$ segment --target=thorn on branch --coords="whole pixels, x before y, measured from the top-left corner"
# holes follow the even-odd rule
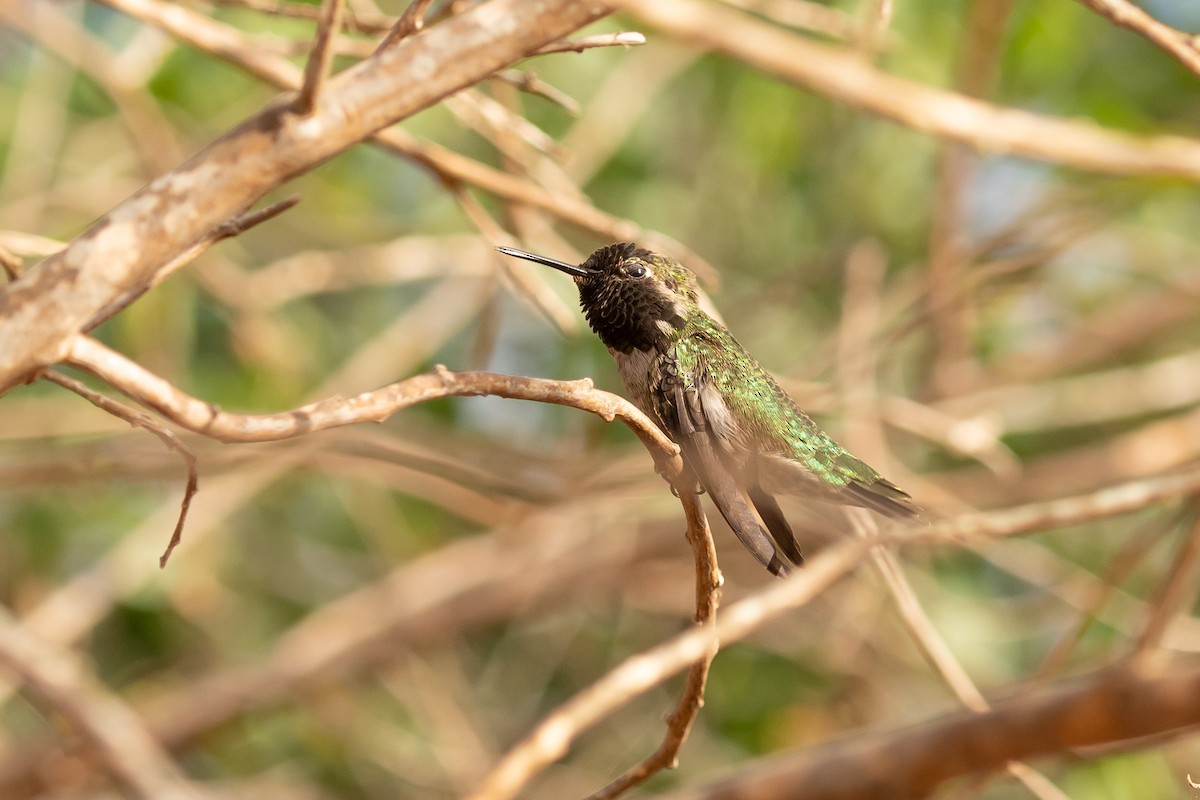
[[[279,215],[300,203],[300,197],[295,195],[256,211],[246,213],[224,223],[214,229],[212,236],[213,243],[240,235],[250,229]]]

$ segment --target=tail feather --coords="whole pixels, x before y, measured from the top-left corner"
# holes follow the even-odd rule
[[[893,519],[912,519],[920,516],[922,510],[913,503],[911,496],[894,484],[881,477],[869,483],[853,480],[848,483],[842,491],[847,502],[870,509]]]
[[[787,520],[775,498],[756,484],[748,492],[749,498],[766,526],[773,540],[789,561],[796,566],[803,566],[804,560],[799,545]]]

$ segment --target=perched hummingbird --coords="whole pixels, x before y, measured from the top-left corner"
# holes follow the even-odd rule
[[[679,445],[688,470],[709,495],[743,545],[775,575],[803,562],[800,549],[774,494],[801,494],[872,509],[892,518],[910,518],[920,514],[909,495],[832,440],[800,408],[764,368],[746,352],[729,331],[700,308],[696,277],[676,260],[629,243],[616,243],[596,250],[579,266],[508,247],[498,247],[502,253],[555,268],[574,277],[586,321],[611,352],[633,402]]]

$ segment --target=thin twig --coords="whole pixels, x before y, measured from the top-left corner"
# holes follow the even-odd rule
[[[410,4],[390,29],[378,46],[377,52],[391,47],[403,39],[420,31],[424,25],[424,15],[433,0],[411,0]]]
[[[871,58],[879,51],[881,43],[891,24],[894,13],[894,0],[871,0],[864,4],[864,10],[858,27],[855,44],[858,48],[867,58]]]
[[[1175,556],[1171,559],[1169,572],[1163,581],[1150,607],[1151,611],[1143,626],[1142,632],[1130,657],[1133,667],[1144,667],[1156,654],[1169,625],[1181,608],[1189,607],[1197,589],[1195,574],[1197,564],[1200,560],[1200,518],[1188,531]]]
[[[543,718],[531,732],[504,755],[468,800],[510,800],[536,774],[565,754],[576,737],[617,708],[704,657],[718,642],[727,643],[740,640],[769,620],[786,611],[806,604],[860,562],[866,554],[868,545],[860,540],[848,540],[824,551],[808,561],[805,568],[749,598],[726,608],[713,625],[694,628],[626,660]]]
[[[310,114],[319,102],[321,89],[329,73],[333,57],[333,42],[341,29],[345,0],[323,0],[316,36],[305,67],[303,83],[293,105],[293,110],[298,114],[304,116]]]
[[[1068,664],[1071,654],[1083,639],[1085,633],[1098,619],[1102,610],[1114,596],[1119,596],[1119,587],[1143,562],[1154,546],[1164,535],[1163,520],[1155,519],[1130,535],[1111,558],[1107,569],[1092,582],[1075,624],[1057,639],[1032,676],[1029,683],[1043,685],[1062,672]],[[1177,524],[1173,518],[1169,524]]]
[[[608,47],[627,47],[643,45],[646,41],[644,34],[637,32],[619,32],[610,34],[602,34],[574,39],[566,39],[544,45],[533,53],[533,55],[544,55],[571,52],[582,52],[589,49]]]
[[[1034,531],[1062,528],[1136,511],[1165,501],[1200,493],[1200,466],[1178,472],[1128,481],[1085,494],[990,511],[966,514],[933,524],[926,528],[912,528],[905,531],[904,540],[906,544],[914,544],[953,541],[968,542],[998,537],[1020,536]]]
[[[240,234],[285,212],[300,202],[299,196],[293,196],[256,211],[240,215],[219,225],[202,238],[157,270],[148,282],[135,288],[100,311],[84,329],[85,333],[92,330],[121,311],[175,272],[193,261],[217,243]]]
[[[54,370],[47,370],[42,377],[81,396],[102,410],[125,421],[133,426],[142,428],[152,433],[168,448],[177,452],[184,461],[187,471],[187,480],[178,518],[169,542],[160,558],[160,568],[165,568],[171,554],[180,541],[192,500],[198,489],[197,459],[194,453],[173,433],[152,417],[139,410],[128,407],[92,390],[84,384]]]
[[[520,290],[517,296],[528,301],[533,308],[562,332],[572,332],[578,328],[577,316],[545,282],[544,273],[529,269],[511,259],[501,258],[494,253],[490,256],[503,275],[509,279],[512,285]],[[511,238],[463,186],[451,183],[447,188],[469,220],[493,245],[511,245],[516,243]]]
[[[676,767],[679,752],[689,735],[693,723],[702,705],[705,686],[710,665],[721,644],[714,638],[708,651],[692,665],[679,701],[667,718],[667,735],[657,749],[640,763],[600,790],[589,796],[588,800],[610,800],[639,785],[661,770]],[[717,563],[715,548],[708,525],[693,487],[676,484],[675,489],[682,503],[687,521],[687,539],[693,551],[695,564],[696,612],[694,621],[697,627],[711,627],[715,622],[723,579]]]
[[[582,113],[581,105],[575,99],[569,95],[544,81],[532,70],[507,69],[498,72],[492,77],[516,87],[522,91],[539,96],[560,106],[572,116],[577,117]]]
[[[443,101],[450,111],[490,141],[509,158],[524,164],[530,161],[526,151],[530,148],[560,163],[568,159],[569,154],[564,146],[524,117],[506,108],[495,100],[477,91],[468,90]],[[520,150],[507,145],[508,141],[515,138],[526,146]]]
[[[1078,0],[1080,2],[1119,25],[1135,32],[1162,48],[1196,74],[1200,76],[1200,49],[1196,35],[1178,30],[1159,21],[1142,9],[1127,0]]]
[[[282,2],[275,0],[211,0],[216,5],[238,7],[273,16],[313,20],[317,20],[322,13],[322,8],[304,3]],[[388,18],[365,13],[351,7],[346,9],[345,15],[347,28],[362,33],[380,33],[389,29],[392,24]]]
[[[53,254],[66,247],[66,243],[49,237],[32,234],[20,231],[6,230],[0,230],[0,245],[22,256],[34,256],[45,257]]]
[[[963,705],[976,712],[985,711],[988,707],[985,699],[929,618],[900,567],[895,555],[876,547],[871,553],[872,565],[892,594],[903,621],[913,640]],[[878,527],[869,513],[860,509],[847,509],[847,513],[857,534],[866,542],[879,537]]]
[[[852,38],[856,27],[854,19],[844,11],[807,0],[721,0],[724,4],[761,15],[783,25],[821,34],[837,40],[846,40]]]

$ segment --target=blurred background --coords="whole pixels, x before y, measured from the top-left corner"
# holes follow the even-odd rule
[[[679,505],[630,431],[575,410],[509,400],[466,398],[426,402],[376,426],[351,427],[273,444],[224,444],[181,433],[199,460],[200,487],[180,549],[163,572],[156,563],[177,516],[186,468],[154,438],[46,382],[12,390],[0,411],[0,600],[29,631],[82,654],[104,682],[141,713],[190,776],[237,796],[304,798],[441,798],[462,795],[543,715],[618,663],[687,627],[693,611],[693,568]],[[976,154],[793,86],[618,14],[583,32],[644,31],[647,44],[537,57],[517,65],[577,102],[576,109],[494,79],[403,123],[416,145],[456,153],[599,212],[614,227],[626,219],[695,268],[731,330],[837,438],[912,493],[933,518],[1077,494],[1189,464],[1200,446],[1200,208],[1189,180],[1148,176],[1115,177],[1016,158]],[[299,196],[296,208],[206,253],[96,331],[98,338],[191,394],[235,412],[269,412],[374,388],[441,365],[561,379],[588,378],[621,392],[613,361],[583,323],[571,282],[558,273],[500,259],[491,247],[508,242],[573,261],[613,239],[600,223],[581,227],[373,145],[359,145],[266,199]],[[278,91],[236,63],[174,38],[117,3],[0,2],[0,244],[30,268],[124,198],[254,113]],[[891,74],[1057,117],[1085,119],[1138,136],[1193,134],[1200,122],[1196,75],[1150,43],[1074,2],[898,2],[889,20],[874,2],[763,4],[764,18],[798,36],[857,51]],[[1133,646],[1196,513],[1171,502],[1118,518],[979,546],[905,549],[905,571],[928,616],[980,690],[1006,692],[1111,665]],[[961,706],[906,633],[887,587],[866,568],[716,657],[704,708],[677,770],[654,777],[642,793],[705,782],[765,754],[920,721]],[[113,791],[69,725],[14,686],[0,681],[0,798],[97,797]],[[681,682],[678,678],[611,715],[525,791],[531,799],[586,796],[654,749]],[[1063,795],[1080,800],[1187,796],[1185,773],[1200,774],[1200,742],[1184,738],[1135,751],[1037,764]],[[235,32],[244,47],[303,65],[317,5],[226,0],[179,6]],[[354,2],[339,69],[370,50],[404,2]],[[714,519],[727,605],[772,582]],[[810,555],[849,530],[838,511],[794,498],[784,505]],[[1172,652],[1200,651],[1200,627],[1187,601],[1162,638]],[[951,786],[945,797],[1033,797],[1023,784],[1005,778]],[[1147,1],[1157,19],[1187,31],[1200,28],[1200,5]]]

